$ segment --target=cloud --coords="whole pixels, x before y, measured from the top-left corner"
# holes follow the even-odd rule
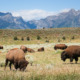
[[[12,15],[15,16],[21,16],[25,21],[34,20],[34,19],[37,20],[42,18],[46,18],[48,16],[55,15],[59,12],[53,12],[54,11],[51,12],[43,10],[35,9],[33,10],[24,10],[16,11],[12,12]],[[60,12],[65,12],[69,10],[67,9],[61,11]]]
[[[56,14],[55,12],[50,12],[42,10],[35,9],[33,10],[26,10],[16,11],[12,12],[12,15],[15,16],[22,16],[23,19],[27,21],[29,20],[38,19],[44,18],[48,16]]]
[[[59,12],[67,12],[71,9],[64,9]]]

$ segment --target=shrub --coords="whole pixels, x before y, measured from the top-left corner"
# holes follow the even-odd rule
[[[18,40],[18,37],[16,36],[15,35],[14,40]]]
[[[66,37],[64,36],[61,38],[64,40],[66,40]]]
[[[30,41],[30,37],[25,38],[28,40],[26,41]]]
[[[5,65],[5,59],[4,61],[0,61],[0,67],[4,67]]]
[[[22,36],[21,40],[23,41],[24,39]]]
[[[37,39],[38,40],[42,39],[41,38],[38,34]]]
[[[75,39],[75,37],[73,35],[71,39]]]
[[[49,43],[49,40],[44,41],[48,43]]]

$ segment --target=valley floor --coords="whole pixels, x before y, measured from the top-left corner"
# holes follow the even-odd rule
[[[47,43],[43,44],[34,44],[26,45],[24,46],[34,49],[36,52],[35,53],[31,53],[27,52],[25,56],[26,57],[26,61],[27,59],[30,63],[26,69],[26,71],[24,72],[20,72],[19,70],[17,71],[14,70],[14,67],[11,68],[13,68],[12,71],[10,71],[8,66],[6,69],[7,70],[4,70],[5,56],[8,50],[12,49],[13,48],[20,48],[21,45],[4,45],[3,44],[4,48],[3,50],[0,50],[0,80],[15,80],[13,79],[18,80],[80,80],[80,58],[77,65],[76,63],[75,65],[75,61],[73,61],[73,65],[72,63],[71,65],[69,60],[66,60],[64,63],[61,59],[61,54],[62,50],[59,50],[55,51],[54,48],[53,48],[56,43]],[[44,47],[45,49],[45,51],[43,52],[37,52],[38,47],[39,49],[40,47]],[[80,43],[64,43],[67,45],[80,45]],[[31,64],[31,63],[33,63],[32,67]]]

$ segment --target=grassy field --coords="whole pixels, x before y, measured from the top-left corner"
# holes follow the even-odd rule
[[[15,47],[16,46],[18,48],[21,46],[19,45],[4,45],[4,49],[2,50],[0,50],[1,51],[0,56],[0,80],[79,80],[80,78],[80,58],[77,65],[76,63],[75,65],[75,61],[73,61],[73,65],[72,63],[71,65],[69,60],[66,60],[66,62],[63,62],[61,59],[61,54],[62,50],[57,50],[56,52],[53,48],[55,44],[49,43],[45,44],[36,44],[32,45],[34,44],[24,45],[27,46],[35,50],[36,51],[35,53],[31,53],[27,52],[25,56],[26,57],[26,61],[27,59],[30,63],[26,69],[26,71],[24,72],[18,71],[20,70],[16,71],[15,72],[13,65],[12,67],[12,71],[9,70],[9,67],[6,68],[6,70],[4,70],[4,66],[5,56],[7,52],[7,50],[8,50]],[[37,50],[40,46],[41,47],[43,46],[45,47],[45,51],[43,52],[37,52]],[[69,44],[70,43],[65,43],[68,45],[73,45],[73,43]],[[76,45],[80,45],[79,43],[75,43]],[[31,64],[31,63],[33,63],[32,67]]]
[[[0,32],[0,44],[18,44],[16,45],[21,44],[31,44],[42,43],[46,43],[46,39],[47,41],[48,39],[49,43],[53,43],[62,42],[60,43],[65,42],[65,43],[72,42],[80,42],[80,28],[56,28],[52,29],[38,29],[34,30],[36,29],[32,30],[28,29],[24,30],[17,30],[19,29],[16,30],[12,29],[14,30],[10,30],[6,29],[8,30],[3,29],[5,30],[1,29]],[[16,35],[19,40],[14,40],[14,38]],[[41,39],[39,40],[37,40],[37,36],[40,36]],[[27,39],[25,38],[30,37],[30,41],[25,40]],[[22,36],[24,39],[24,41],[21,40]],[[62,38],[65,37],[65,40]]]
[[[53,48],[55,44],[60,43],[65,43],[67,45],[80,45],[80,28],[55,28],[55,29],[33,30],[0,30],[0,45],[3,45],[4,49],[2,50],[0,50],[0,80],[80,80],[80,58],[77,65],[76,63],[75,65],[75,61],[73,61],[73,65],[72,63],[71,65],[69,60],[66,60],[66,62],[63,62],[61,59],[61,54],[62,50],[57,50],[56,52]],[[30,63],[26,69],[26,71],[24,72],[18,71],[20,70],[15,71],[14,68],[14,66],[12,66],[12,70],[10,71],[8,66],[6,69],[7,70],[4,70],[5,56],[8,50],[12,49],[13,48],[20,48],[21,45],[25,45],[27,47],[34,49],[36,51],[35,53],[31,53],[27,52],[25,56],[26,58]],[[43,52],[38,52],[37,53],[37,49],[41,47],[44,47],[45,49],[45,51]],[[27,37],[29,36],[31,40],[29,41],[26,40],[26,36]],[[42,38],[39,40],[37,40],[37,36],[39,35]],[[17,36],[19,40],[14,40],[14,37]],[[66,39],[64,41],[62,38],[64,35]],[[25,38],[24,39],[24,41],[21,40],[21,37]],[[49,42],[46,42],[46,40],[49,40]],[[74,36],[74,39],[71,38]],[[60,42],[57,41],[60,40]],[[32,62],[32,67],[31,65]]]

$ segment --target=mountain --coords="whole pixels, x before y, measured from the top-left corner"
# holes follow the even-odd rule
[[[11,15],[13,14],[9,13],[4,13],[0,12],[0,29],[34,29],[49,28],[54,28],[69,27],[80,27],[80,10],[77,11],[73,9],[72,9],[67,12],[63,12],[56,15],[46,17],[46,18],[38,20],[34,20],[28,21],[27,22],[22,19],[24,18],[20,17],[15,17]]]
[[[13,17],[11,13],[4,13],[0,12],[0,29],[24,29],[29,28],[26,24],[26,22],[21,18],[23,17]]]
[[[38,29],[45,27],[46,28],[55,28],[68,27],[80,27],[80,10],[76,11],[73,9],[71,9],[71,10],[67,12],[63,12],[57,15],[50,16],[46,17],[48,18],[37,20],[26,22],[30,25],[36,26],[34,27]]]

